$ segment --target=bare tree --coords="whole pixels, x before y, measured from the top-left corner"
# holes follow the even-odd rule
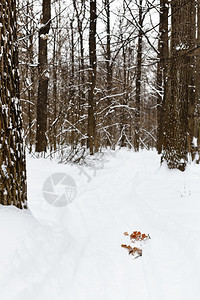
[[[139,3],[139,19],[138,23],[139,27],[138,38],[137,57],[136,77],[136,109],[135,126],[134,145],[135,150],[138,151],[139,151],[140,141],[140,112],[141,92],[141,83],[142,59],[142,47],[143,29],[142,31],[143,23],[143,15],[142,0],[140,0]]]
[[[153,102],[151,93],[147,93],[153,83],[153,68],[148,67],[148,57],[144,52],[149,52],[150,44],[148,38],[148,31],[152,41],[151,33],[143,20],[150,9],[151,5],[148,1],[142,0],[142,8],[139,1],[123,0],[120,4],[116,1],[105,0],[98,4],[94,1],[70,1],[74,5],[69,7],[61,5],[61,0],[52,2],[53,16],[51,21],[51,30],[44,29],[50,22],[47,20],[38,25],[37,16],[44,2],[37,0],[34,4],[34,14],[30,13],[33,0],[26,0],[29,15],[21,9],[20,27],[23,34],[20,38],[20,42],[23,55],[21,66],[22,78],[30,78],[21,82],[24,107],[23,115],[25,121],[26,141],[29,145],[34,138],[37,130],[36,145],[36,150],[41,147],[50,149],[51,155],[59,150],[61,157],[78,157],[77,152],[88,153],[85,149],[86,140],[91,154],[100,148],[110,146],[114,149],[116,145],[127,147],[134,147],[134,139],[135,133],[140,132],[139,139],[140,146],[149,147],[155,145],[154,137],[156,120],[150,108]],[[32,43],[34,57],[26,57],[28,51],[23,51]],[[37,53],[41,62],[38,67],[38,76],[36,76],[36,69],[30,67],[36,64]],[[35,27],[35,31],[28,29],[25,34],[25,28],[33,21]],[[37,94],[37,87],[38,91],[37,114],[36,119],[34,107]],[[39,48],[35,46],[38,30],[40,38]],[[48,111],[46,107],[47,85],[48,87]],[[42,56],[38,53],[42,45],[44,51]],[[37,79],[33,86],[33,79],[32,72]],[[27,43],[30,35],[34,37],[31,42]],[[48,64],[46,59],[47,47],[48,40]],[[96,27],[98,13],[98,21],[102,26]],[[42,143],[38,142],[39,130]],[[136,108],[138,99],[140,103],[138,109]],[[39,127],[35,127],[35,118]],[[98,30],[104,26],[104,31]],[[142,36],[142,42],[138,35]],[[142,58],[141,62],[139,53]]]
[[[169,52],[168,39],[169,41],[168,32],[168,20],[169,16],[168,15],[169,11],[168,0],[160,0],[160,18],[159,35],[160,33],[158,48],[159,53],[158,57],[157,78],[157,92],[158,90],[157,97],[157,149],[159,154],[160,154],[162,150],[163,140],[163,114],[165,103],[166,92],[167,80],[168,64],[169,56]]]
[[[95,97],[96,75],[97,64],[96,51],[96,24],[97,20],[96,7],[96,0],[90,0],[90,19],[89,40],[89,54],[90,66],[89,77],[89,81],[90,87],[89,85],[88,106],[88,135],[87,146],[90,150],[90,154],[92,155],[94,154],[95,142],[95,134],[96,136],[95,129],[96,126],[95,121]]]
[[[36,152],[45,152],[47,143],[46,139],[47,121],[47,101],[48,85],[49,77],[47,61],[47,45],[48,35],[50,27],[51,13],[51,0],[43,0],[43,6],[42,13],[41,26],[39,30],[39,46],[38,61],[39,65],[38,70],[39,83],[38,88],[37,114],[37,121],[36,144]]]

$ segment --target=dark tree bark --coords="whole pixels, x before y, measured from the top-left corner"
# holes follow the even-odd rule
[[[53,129],[53,147],[54,151],[56,151],[57,145],[57,136],[56,138],[57,132],[57,126],[56,122],[57,114],[57,56],[56,49],[57,37],[57,33],[55,30],[54,34],[53,47],[53,58],[52,60],[53,66],[52,70],[53,74],[52,73],[53,77],[53,117],[54,119],[53,124],[54,122]],[[58,21],[57,23],[57,28],[58,26]]]
[[[188,135],[187,133],[188,139],[188,154],[189,152],[193,160],[194,160],[196,153],[196,149],[194,141],[195,133],[195,108],[197,103],[196,98],[196,81],[195,76],[196,78],[195,70],[196,58],[193,53],[188,53],[188,73],[189,78],[188,87]],[[196,7],[196,2],[195,0],[191,0],[190,5],[188,8],[188,20],[189,18],[190,25],[188,29],[188,36],[189,50],[195,49],[196,45],[196,10],[195,5]]]
[[[128,48],[123,45],[122,49],[123,67],[123,97],[121,102],[122,106],[121,111],[121,137],[120,146],[122,147],[126,147],[127,143],[127,134],[126,136],[127,130],[127,109],[125,108],[127,105],[128,101],[128,97],[127,78],[127,52],[126,54],[127,49]],[[123,41],[123,37],[122,35],[122,39]]]
[[[0,130],[1,134],[0,143],[0,204],[7,205],[14,205],[19,208],[26,208],[27,204],[26,181],[25,153],[23,145],[22,132],[22,122],[19,104],[19,89],[18,66],[18,56],[16,42],[17,42],[16,29],[16,2],[13,0],[1,0],[0,5],[0,87]]]
[[[194,48],[192,35],[191,34],[191,29],[193,25],[193,15],[194,1],[180,0],[178,1],[172,1],[171,6],[172,17],[171,20],[171,55],[169,67],[169,79],[167,83],[166,100],[164,115],[164,120],[163,129],[164,133],[163,138],[163,147],[162,160],[166,161],[169,168],[177,168],[184,171],[187,163],[187,155],[190,148],[189,144],[191,143],[190,130],[191,109],[191,105],[193,105],[194,97],[194,89],[192,75],[192,60],[190,54],[191,50]]]
[[[197,99],[196,107],[195,126],[195,136],[197,139],[197,147],[199,155],[199,159],[198,163],[200,160],[200,50],[197,54],[196,59],[196,101]],[[198,0],[197,3],[197,47],[200,48],[200,0]]]
[[[82,12],[83,15],[82,18],[86,17],[85,16],[85,2],[82,0],[81,2],[81,12],[80,12],[79,13],[76,1],[77,0],[73,0],[73,4],[76,16],[77,22],[77,28],[79,36],[80,52],[80,69],[81,87],[81,100],[84,101],[85,101],[85,91],[84,87],[85,81],[85,74],[84,72],[85,68],[84,53],[84,49],[83,30],[83,18],[82,20],[81,17],[81,13]],[[82,102],[81,105],[83,104]]]
[[[51,0],[43,0],[43,10],[41,23],[41,27],[39,31],[39,52],[38,61],[39,65],[38,70],[39,83],[38,90],[37,113],[37,121],[36,144],[36,152],[45,152],[47,143],[46,139],[47,121],[47,104],[48,82],[49,78],[48,74],[47,55],[47,47],[48,33],[50,28],[51,12]]]
[[[96,75],[96,70],[97,64],[96,66],[97,61],[96,54],[96,24],[97,20],[96,9],[96,0],[90,0],[90,21],[89,42],[89,58],[90,64],[89,79],[90,87],[89,85],[88,106],[88,135],[87,146],[90,150],[90,154],[92,155],[94,154],[95,140],[95,126],[96,128],[95,119],[95,97]]]
[[[85,105],[87,100],[86,97],[86,86],[85,65],[84,48],[84,44],[83,33],[84,35],[83,23],[85,18],[86,8],[86,4],[84,0],[81,0],[81,4],[79,8],[77,1],[73,0],[73,4],[75,12],[77,23],[77,27],[79,38],[80,55],[79,60],[79,71],[80,69],[79,76],[79,104],[78,115],[80,120],[86,114],[85,109]],[[86,136],[87,129],[87,125],[86,123],[83,119],[80,123],[79,130],[85,134]],[[86,143],[85,139],[81,139],[81,144],[82,146],[86,144]]]
[[[31,85],[28,89],[28,131],[29,129],[28,138],[29,152],[31,153],[35,140],[35,135],[33,127],[33,123],[35,116],[35,106],[31,103],[35,103],[35,95],[34,91],[36,90],[35,73],[33,66],[34,64],[34,58],[33,60],[34,55],[33,34],[34,28],[34,24],[33,20],[29,21],[28,18],[29,13],[30,15],[30,9],[31,11],[31,16],[35,15],[34,14],[33,10],[34,10],[33,0],[31,0],[31,2],[27,1],[27,12],[26,10],[27,16],[27,21],[26,19],[27,25],[27,36],[29,36],[28,45],[28,56],[27,71],[27,75],[30,79],[30,83]]]
[[[159,29],[160,35],[158,48],[159,48],[158,64],[157,73],[157,87],[158,91],[157,98],[157,148],[159,155],[162,151],[163,139],[163,114],[165,103],[166,91],[167,81],[168,61],[169,57],[168,34],[168,10],[169,12],[168,4],[168,0],[160,0],[160,25]]]
[[[111,95],[112,85],[112,71],[111,52],[111,41],[110,22],[110,0],[105,0],[104,3],[106,15],[106,74],[107,94],[107,99],[106,104],[108,108],[107,124],[108,128],[107,130],[108,134],[107,141],[107,146],[113,147],[113,138],[112,121],[111,113],[109,111],[112,101]]]

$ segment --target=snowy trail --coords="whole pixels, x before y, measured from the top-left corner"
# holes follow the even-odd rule
[[[133,167],[127,182],[127,167],[131,164],[128,161],[122,164],[119,158],[112,167],[113,171],[110,175],[110,170],[102,170],[98,176],[92,180],[91,184],[87,185],[85,189],[74,203],[64,211],[60,211],[59,219],[61,220],[67,240],[70,240],[67,250],[67,254],[63,253],[56,270],[51,270],[56,278],[61,272],[65,280],[66,284],[59,287],[62,291],[63,297],[59,299],[70,299],[82,299],[93,300],[94,298],[101,299],[128,299],[131,294],[135,294],[137,290],[148,299],[149,289],[143,281],[143,265],[136,261],[137,270],[131,267],[132,259],[120,246],[124,239],[123,232],[130,227],[129,223],[134,224],[133,230],[140,227],[140,222],[138,214],[130,214],[132,199],[130,182],[135,178],[137,170]],[[130,285],[130,274],[133,270],[133,284]],[[53,289],[50,294],[53,300],[55,296]],[[87,274],[87,280],[83,280],[83,274]],[[46,297],[45,290],[41,298]],[[124,264],[118,263],[124,259]],[[134,202],[132,207],[134,210]]]
[[[34,275],[27,281],[28,268],[18,276],[17,282],[24,282],[20,289],[16,289],[16,295],[6,299],[11,300],[56,300],[126,300],[130,299],[151,300],[200,300],[200,294],[198,284],[200,277],[200,223],[199,216],[200,210],[199,197],[200,191],[199,184],[200,168],[196,167],[190,170],[183,176],[181,172],[168,172],[165,168],[159,169],[159,159],[154,152],[133,153],[126,151],[119,151],[115,158],[111,158],[89,183],[83,175],[80,176],[78,169],[68,166],[59,165],[45,161],[29,161],[29,175],[32,179],[29,185],[30,207],[34,216],[41,224],[37,230],[40,234],[43,228],[54,228],[53,235],[44,240],[45,249],[41,249],[39,259],[34,260]],[[66,172],[75,178],[78,186],[78,195],[74,202],[65,208],[56,209],[45,203],[41,195],[42,185],[46,177],[55,172]],[[135,260],[120,246],[124,243],[129,244],[129,239],[122,234],[126,231],[130,233],[135,230],[139,230],[151,236],[144,246],[143,256]],[[26,262],[31,263],[31,258],[39,248],[37,240],[42,238],[42,232],[38,238],[34,238],[31,246],[30,237],[23,242],[26,246],[27,257]],[[18,264],[23,263],[23,257],[19,255],[19,260]],[[40,165],[40,178],[38,178],[38,169]],[[41,261],[47,255],[49,260]]]
[[[125,166],[120,163],[115,166],[116,171],[110,179],[110,174],[102,174],[102,178],[98,177],[98,187],[94,179],[93,186],[91,187],[92,193],[88,190],[87,196],[82,197],[78,200],[82,201],[88,197],[89,201],[83,206],[78,205],[81,210],[81,216],[86,227],[89,237],[86,248],[82,254],[80,251],[81,261],[77,262],[76,276],[71,289],[71,295],[70,299],[93,299],[97,297],[97,299],[128,299],[132,289],[135,292],[143,282],[143,275],[141,265],[137,270],[137,276],[133,276],[133,281],[132,286],[129,285],[130,279],[126,278],[130,275],[129,271],[131,268],[130,261],[122,267],[119,263],[121,259],[120,254],[126,255],[127,254],[119,251],[121,242],[123,238],[123,233],[129,226],[129,217],[134,220],[135,227],[139,222],[137,214],[130,215],[130,191],[131,189],[130,182],[135,176],[135,171],[131,172],[127,181],[127,165]],[[82,281],[82,275],[87,272],[87,283]],[[143,295],[148,294],[147,287],[142,285]],[[111,181],[110,185],[106,185],[106,193],[101,193],[105,188],[105,182]],[[68,232],[67,221],[65,225]],[[126,213],[128,209],[129,214]]]

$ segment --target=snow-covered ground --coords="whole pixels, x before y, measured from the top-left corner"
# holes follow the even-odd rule
[[[192,165],[183,173],[179,171],[170,171],[164,166],[160,167],[160,157],[153,151],[136,153],[126,150],[120,150],[114,154],[108,152],[106,156],[106,162],[97,164],[100,168],[96,170],[88,168],[81,169],[76,166],[62,165],[48,160],[28,158],[28,187],[29,211],[20,211],[13,207],[0,207],[0,236],[1,240],[0,255],[0,300],[126,300],[130,299],[145,300],[200,300],[200,166]],[[42,192],[43,185],[48,176],[58,173],[64,173],[69,175],[75,180],[77,187],[77,194],[73,202],[65,207],[54,207],[45,201]],[[125,249],[121,248],[121,244],[130,244],[129,238],[122,233],[126,232],[131,233],[137,229],[143,233],[150,234],[151,238],[142,245],[143,255],[136,259]]]

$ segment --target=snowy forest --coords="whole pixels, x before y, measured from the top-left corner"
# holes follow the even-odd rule
[[[199,300],[198,280],[200,280],[200,205],[199,201],[200,187],[200,0],[0,0],[0,229],[3,247],[0,251],[0,296],[2,300],[95,300],[139,299],[144,300]]]

